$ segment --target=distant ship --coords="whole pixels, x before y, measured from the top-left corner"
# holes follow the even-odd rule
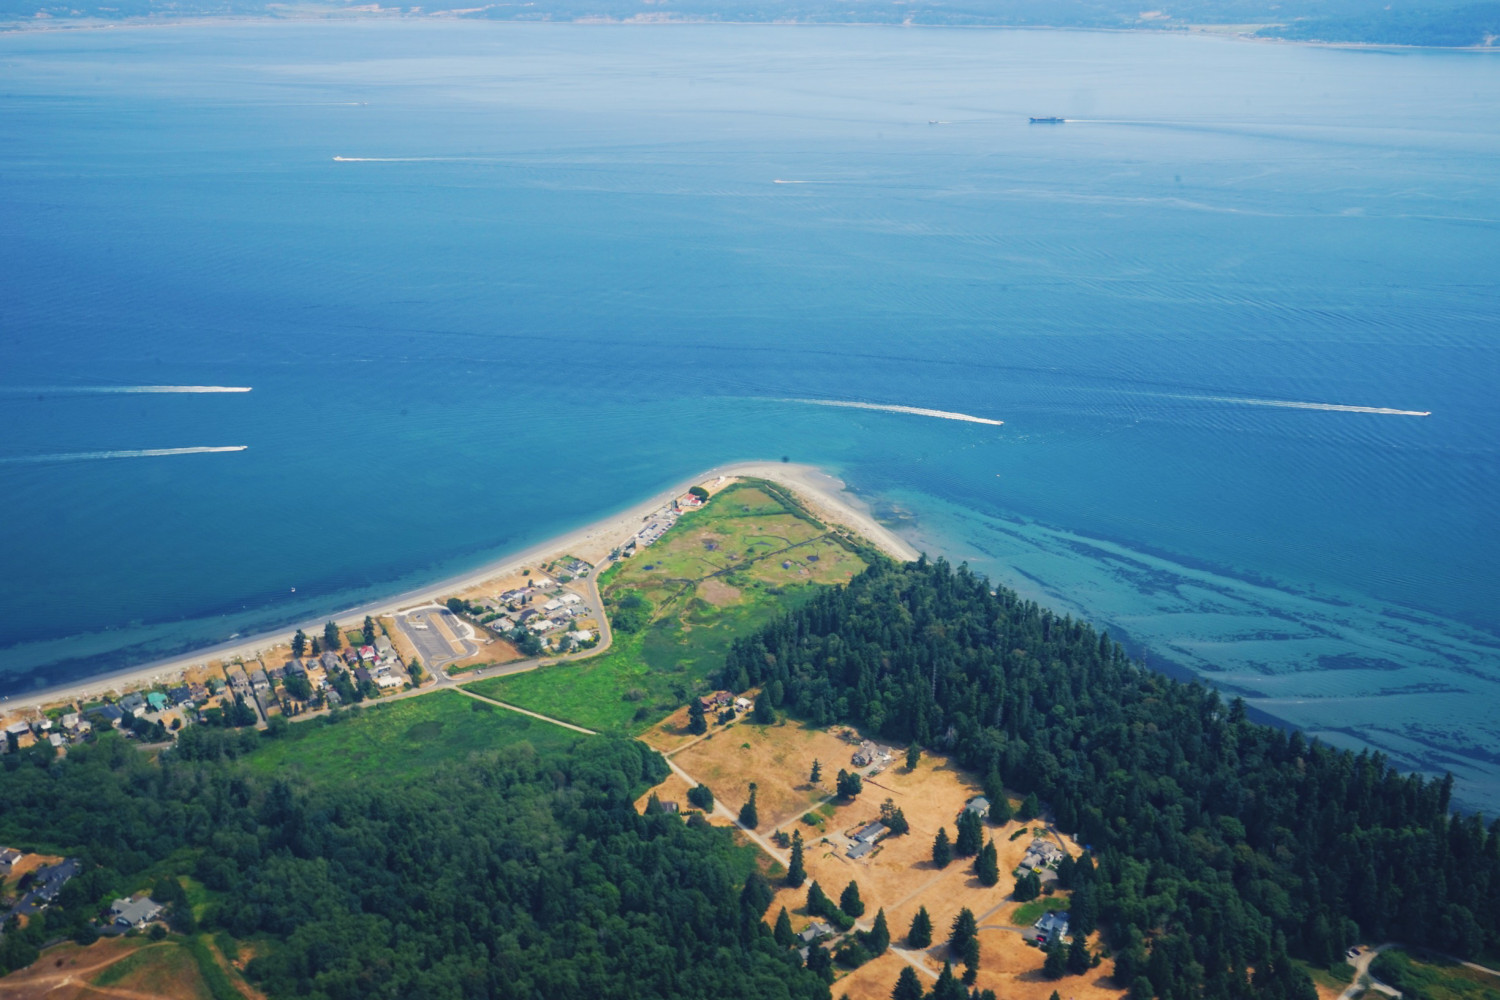
[[[1067,119],[1060,117],[1030,117],[1029,121],[1034,124],[1039,123],[1064,123]]]

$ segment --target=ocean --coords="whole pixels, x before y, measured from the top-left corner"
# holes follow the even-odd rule
[[[1462,804],[1500,808],[1499,454],[1500,62],[1482,53],[1318,48],[1175,34],[850,27],[512,24],[413,20],[229,23],[0,33],[0,695],[11,696],[326,613],[468,569],[625,507],[695,471],[739,459],[784,457],[834,471],[912,542],[1108,630],[1153,667],[1202,679],[1334,745],[1378,749],[1403,766],[1456,774]],[[936,409],[1003,422],[1003,426],[815,401]],[[140,390],[163,386],[242,388],[249,392]]]

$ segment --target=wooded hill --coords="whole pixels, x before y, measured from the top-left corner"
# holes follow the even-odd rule
[[[1479,817],[1449,815],[1451,778],[1436,782],[1396,772],[1380,754],[1342,752],[1246,719],[1242,702],[1225,703],[1210,689],[1173,680],[1133,664],[1109,636],[1001,590],[966,569],[926,560],[904,566],[881,564],[733,647],[720,682],[737,690],[762,684],[780,706],[817,724],[848,721],[895,741],[912,741],[953,754],[963,766],[1048,802],[1057,823],[1091,846],[1091,857],[1072,878],[1116,953],[1116,972],[1136,997],[1312,998],[1312,984],[1288,959],[1289,955],[1327,966],[1353,942],[1395,939],[1465,957],[1500,946],[1500,822],[1487,829]]]

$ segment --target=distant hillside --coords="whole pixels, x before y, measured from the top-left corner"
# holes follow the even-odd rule
[[[1203,26],[1233,26],[1248,33],[1291,40],[1460,47],[1493,45],[1500,34],[1500,2],[1451,6],[1410,3],[1393,9],[1379,0],[1085,0],[536,0],[525,5],[474,0],[397,0],[375,13],[356,0],[119,0],[0,0],[0,21],[28,21],[37,18],[166,18],[233,14],[284,17],[424,15],[453,11],[455,15],[478,19],[540,21],[610,20],[899,24],[967,26],[1018,26],[1163,30],[1183,30]]]

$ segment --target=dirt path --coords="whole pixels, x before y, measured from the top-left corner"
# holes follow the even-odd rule
[[[1395,946],[1392,941],[1378,946],[1361,949],[1360,955],[1351,963],[1355,969],[1355,975],[1352,982],[1340,995],[1339,1000],[1350,1000],[1365,988],[1360,984],[1367,980],[1370,989],[1395,997],[1402,996],[1399,991],[1375,979],[1368,971],[1373,959],[1381,952]]]
[[[151,994],[115,987],[94,986],[85,980],[134,954],[135,949],[106,954],[87,966],[70,962],[65,968],[59,969],[47,961],[50,956],[45,955],[29,968],[13,973],[0,982],[0,1000],[41,1000],[51,996],[57,1000],[88,1000],[93,997],[111,997],[120,1000],[170,1000],[159,994]],[[86,950],[81,949],[70,954],[74,956],[86,956]]]
[[[484,696],[460,687],[454,687],[457,692],[470,698],[530,717],[586,735],[598,735],[597,731],[589,729]]]

